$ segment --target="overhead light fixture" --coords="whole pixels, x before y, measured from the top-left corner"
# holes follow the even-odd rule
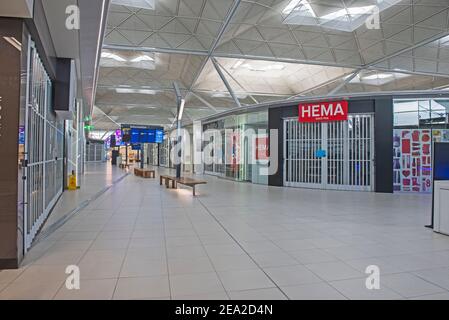
[[[178,115],[178,121],[181,121],[182,120],[185,104],[185,99],[181,99],[181,102]]]
[[[377,74],[373,74],[366,76],[362,76],[361,79],[364,80],[377,80],[390,78],[394,76],[393,74],[387,73],[375,73]]]
[[[141,55],[131,60],[131,62],[138,63],[136,62],[149,61],[154,62],[154,59],[151,57],[147,55]]]
[[[19,51],[23,50],[22,49],[22,44],[14,37],[4,37],[2,38],[6,41]]]
[[[243,59],[239,59],[234,65],[231,69],[238,69],[244,62],[244,60]]]
[[[141,94],[154,95],[158,93],[160,91],[148,89],[139,89],[121,88],[117,88],[114,90],[118,93],[123,94]]]
[[[127,60],[116,54],[108,52],[102,52],[101,56],[102,58],[111,59],[121,62],[126,62]]]
[[[439,41],[439,43],[440,45],[449,46],[449,36],[446,36],[442,38]]]
[[[249,64],[244,64],[241,66],[251,71],[261,72],[272,71],[280,71],[285,69],[285,65],[281,64],[275,64],[260,66],[256,66]]]
[[[211,97],[214,98],[232,98],[231,94],[228,92],[226,92],[212,91]],[[247,94],[237,93],[235,94],[238,99],[245,99],[249,96]]]

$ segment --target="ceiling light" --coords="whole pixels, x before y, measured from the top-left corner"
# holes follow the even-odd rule
[[[279,71],[285,69],[285,66],[282,64],[274,64],[262,66],[256,66],[249,64],[243,64],[242,67],[246,68],[251,71],[263,72],[270,71]]]
[[[147,89],[137,89],[121,88],[117,88],[115,89],[117,93],[126,94],[141,94],[154,95],[159,91]]]
[[[243,59],[239,59],[234,65],[231,69],[238,69],[244,62],[244,60]]]
[[[385,73],[376,73],[378,74],[373,74],[366,76],[362,76],[361,79],[364,80],[374,80],[385,79],[393,77],[393,74]]]
[[[440,45],[449,46],[449,36],[446,36],[442,38],[439,40]]]
[[[232,98],[231,94],[227,92],[212,91],[211,96],[213,98]],[[240,93],[236,93],[235,96],[239,99],[245,99],[249,96],[246,94]]]
[[[107,52],[102,52],[101,56],[102,58],[111,59],[121,62],[126,62],[127,60],[115,54]]]
[[[177,116],[178,121],[181,121],[182,120],[185,104],[185,99],[183,99],[182,98],[181,103],[179,110],[178,117]]]
[[[147,55],[141,55],[131,60],[131,62],[136,62],[134,63],[145,61],[149,61],[154,62],[154,59],[151,57]]]
[[[2,38],[14,47],[19,51],[23,50],[22,49],[22,45],[21,44],[16,38],[12,37],[4,37]]]

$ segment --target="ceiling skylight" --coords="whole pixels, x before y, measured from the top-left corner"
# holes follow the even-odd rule
[[[141,9],[154,10],[155,8],[155,0],[112,0],[112,4],[128,6],[128,7],[143,8]]]
[[[140,56],[139,56],[131,60],[131,62],[136,62],[149,61],[153,61],[155,60],[147,55],[142,55]]]
[[[353,79],[349,82],[352,83],[362,83],[370,85],[375,85],[377,86],[384,85],[393,81],[408,77],[410,76],[410,74],[402,73],[377,72],[367,72],[358,75]]]
[[[153,54],[144,54],[140,52],[119,52],[115,51],[103,50],[101,57],[100,65],[103,67],[117,67],[115,68],[124,67],[138,68],[140,69],[155,70],[156,66],[155,55]]]
[[[115,54],[108,52],[102,52],[101,57],[105,59],[112,59],[119,62],[126,62],[127,60],[116,54]]]
[[[354,31],[367,22],[372,15],[378,12],[381,12],[400,2],[402,0],[369,0],[363,1],[364,6],[349,6],[337,0],[331,4],[325,5],[319,1],[303,0],[291,0],[287,6],[283,9],[282,13],[285,24],[303,25],[312,26],[323,27],[335,30],[350,32]]]

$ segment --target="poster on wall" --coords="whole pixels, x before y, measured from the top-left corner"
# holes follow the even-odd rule
[[[433,141],[436,142],[449,142],[449,130],[444,130],[436,129],[432,131]]]
[[[260,161],[265,161],[269,160],[269,140],[267,135],[263,135],[265,136],[260,136],[255,138],[256,158],[255,160]]]
[[[401,129],[399,130],[394,130],[393,146],[394,157],[393,162],[394,176],[394,191],[401,192],[424,193],[428,193],[432,192],[432,133],[430,129],[418,130],[420,129]]]

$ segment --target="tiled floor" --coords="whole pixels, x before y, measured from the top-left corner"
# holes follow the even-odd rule
[[[16,271],[0,271],[0,299],[274,299],[449,299],[449,237],[436,234],[423,226],[428,223],[430,212],[430,196],[393,195],[278,188],[239,183],[207,177],[209,184],[199,188],[199,196],[194,199],[188,189],[169,190],[159,186],[158,181],[128,176],[79,213],[49,237],[39,243],[30,251],[21,269]],[[81,273],[81,290],[66,290],[66,267],[73,264],[79,266]],[[381,272],[381,290],[366,290],[366,268],[370,265],[378,265]]]

